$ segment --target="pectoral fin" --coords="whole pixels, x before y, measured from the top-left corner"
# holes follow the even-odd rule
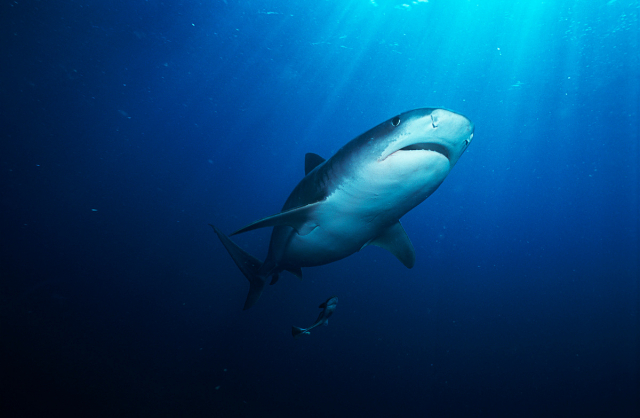
[[[288,226],[296,230],[299,235],[307,235],[319,225],[310,220],[311,216],[317,205],[323,202],[321,201],[310,204],[285,211],[256,221],[238,230],[230,235],[234,235],[265,227],[284,226]]]
[[[380,247],[389,251],[408,268],[413,268],[415,261],[415,251],[411,242],[400,222],[399,221],[385,230],[375,239],[371,241],[368,245],[374,245]]]

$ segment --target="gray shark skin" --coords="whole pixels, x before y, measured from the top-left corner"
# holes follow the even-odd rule
[[[315,323],[311,327],[307,328],[301,328],[292,326],[292,334],[294,338],[304,334],[308,335],[312,329],[318,326],[323,325],[328,325],[328,321],[329,317],[333,314],[336,308],[338,301],[337,296],[333,296],[318,306],[323,309],[323,310],[318,317]]]
[[[273,285],[283,270],[302,278],[301,268],[326,264],[342,259],[370,245],[375,245],[390,251],[408,268],[414,267],[415,250],[398,219],[426,199],[439,187],[473,139],[474,125],[465,117],[444,109],[421,108],[400,114],[380,124],[349,142],[327,160],[314,154],[307,154],[305,164],[305,176],[293,190],[279,213],[254,222],[236,231],[232,235],[264,227],[273,227],[267,256],[264,263],[245,252],[212,224],[214,230],[236,264],[249,281],[250,289],[243,309],[248,309],[258,300],[269,276]]]

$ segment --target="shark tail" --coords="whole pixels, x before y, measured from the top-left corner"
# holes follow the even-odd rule
[[[301,328],[294,326],[292,326],[292,334],[294,338],[295,338],[303,334],[310,334],[310,333],[307,329]]]
[[[243,309],[244,310],[248,309],[255,304],[261,295],[266,283],[266,278],[260,275],[260,270],[262,266],[262,262],[249,254],[239,247],[224,234],[213,225],[209,224],[215,232],[235,263],[250,283],[250,288]]]

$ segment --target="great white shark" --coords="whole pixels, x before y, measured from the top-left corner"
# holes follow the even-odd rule
[[[327,160],[315,154],[307,154],[305,158],[305,175],[288,197],[280,213],[256,221],[236,231],[232,235],[266,227],[273,227],[267,256],[264,263],[245,252],[216,227],[211,225],[226,249],[250,283],[250,289],[243,308],[248,309],[256,303],[270,277],[273,285],[283,270],[302,278],[301,268],[326,264],[345,258],[369,245],[373,245],[386,249],[408,268],[412,268],[415,262],[414,248],[399,220],[404,215],[427,198],[439,187],[473,139],[475,125],[464,116],[442,108],[420,108],[402,113],[380,124],[350,141]]]

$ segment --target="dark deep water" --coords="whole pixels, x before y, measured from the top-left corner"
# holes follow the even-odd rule
[[[55,1],[15,0],[0,4],[1,183],[0,254],[1,411],[3,416],[201,416],[631,417],[639,416],[639,191],[640,4],[637,0],[585,1],[372,1]],[[476,125],[474,141],[437,192],[401,220],[416,249],[417,263],[410,271],[385,251],[373,246],[334,264],[305,269],[303,282],[285,272],[250,311],[241,310],[249,286],[208,225],[212,222],[227,233],[277,211],[302,175],[306,151],[328,157],[355,136],[404,110],[439,105],[467,115]],[[340,301],[330,323],[295,341],[290,325],[309,326],[319,313],[317,305],[335,293]],[[262,260],[266,254],[270,230],[264,229],[233,237],[240,246]]]

